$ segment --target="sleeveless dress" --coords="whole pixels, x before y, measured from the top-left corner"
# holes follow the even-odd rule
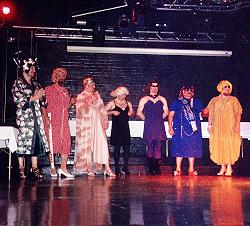
[[[144,131],[143,138],[146,140],[154,140],[159,141],[166,140],[166,133],[164,123],[163,115],[164,111],[163,108],[163,104],[161,100],[158,100],[155,104],[153,101],[149,100],[145,103],[143,111],[145,116],[144,127]]]
[[[112,115],[112,126],[110,142],[111,145],[130,145],[131,136],[130,135],[129,122],[128,124],[129,118],[128,113],[129,109],[128,104],[124,110],[115,104],[115,109],[114,107],[113,111],[117,111],[121,113],[117,116]]]

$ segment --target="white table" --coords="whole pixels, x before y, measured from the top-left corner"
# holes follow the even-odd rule
[[[129,121],[130,131],[131,137],[143,137],[143,133],[144,123],[143,121]],[[241,122],[241,129],[240,133],[242,138],[250,140],[250,122]],[[76,121],[74,120],[69,120],[69,121],[71,136],[76,136]],[[202,127],[202,138],[209,138],[209,134],[207,130],[207,126],[208,124],[207,122],[203,122],[201,123]],[[106,131],[107,136],[110,137],[111,131],[111,127],[112,123],[113,122],[109,121],[109,127]],[[168,124],[169,123],[165,122],[166,133],[168,138],[171,138],[171,136],[168,131]]]
[[[15,127],[7,126],[0,126],[0,148],[5,148],[0,150],[8,154],[9,155],[8,168],[8,177],[10,180],[11,172],[11,154],[17,150],[17,139],[18,131]]]

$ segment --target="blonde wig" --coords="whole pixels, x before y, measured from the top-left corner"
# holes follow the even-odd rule
[[[224,80],[220,81],[220,82],[217,86],[217,91],[221,93],[222,92],[222,88],[226,85],[228,85],[230,88],[229,87],[230,91],[231,94],[232,90],[232,86],[231,82],[230,82],[227,80]]]
[[[66,79],[67,75],[67,71],[66,69],[61,67],[58,67],[54,69],[52,73],[51,79],[54,83],[58,83],[60,81],[64,81]]]
[[[127,88],[122,86],[121,86],[119,87],[118,87],[110,93],[112,97],[116,97],[124,94],[127,96],[129,95],[129,92]]]

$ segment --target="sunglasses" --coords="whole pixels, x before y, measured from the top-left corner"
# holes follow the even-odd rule
[[[156,85],[152,84],[151,83],[151,87],[159,87],[159,85],[157,83]]]
[[[190,92],[194,93],[194,90],[190,88],[186,89],[183,89],[185,90],[183,91]]]
[[[230,85],[225,85],[224,87],[223,85],[223,90],[225,88],[229,88],[230,90]]]

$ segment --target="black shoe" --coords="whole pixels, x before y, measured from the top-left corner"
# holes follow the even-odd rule
[[[30,170],[31,173],[34,178],[39,179],[43,177],[38,168],[33,168],[33,166]]]
[[[129,168],[122,168],[122,170],[125,174],[126,175],[130,175],[130,173],[128,169]]]
[[[121,169],[115,169],[115,175],[118,176],[122,174],[120,170]]]

